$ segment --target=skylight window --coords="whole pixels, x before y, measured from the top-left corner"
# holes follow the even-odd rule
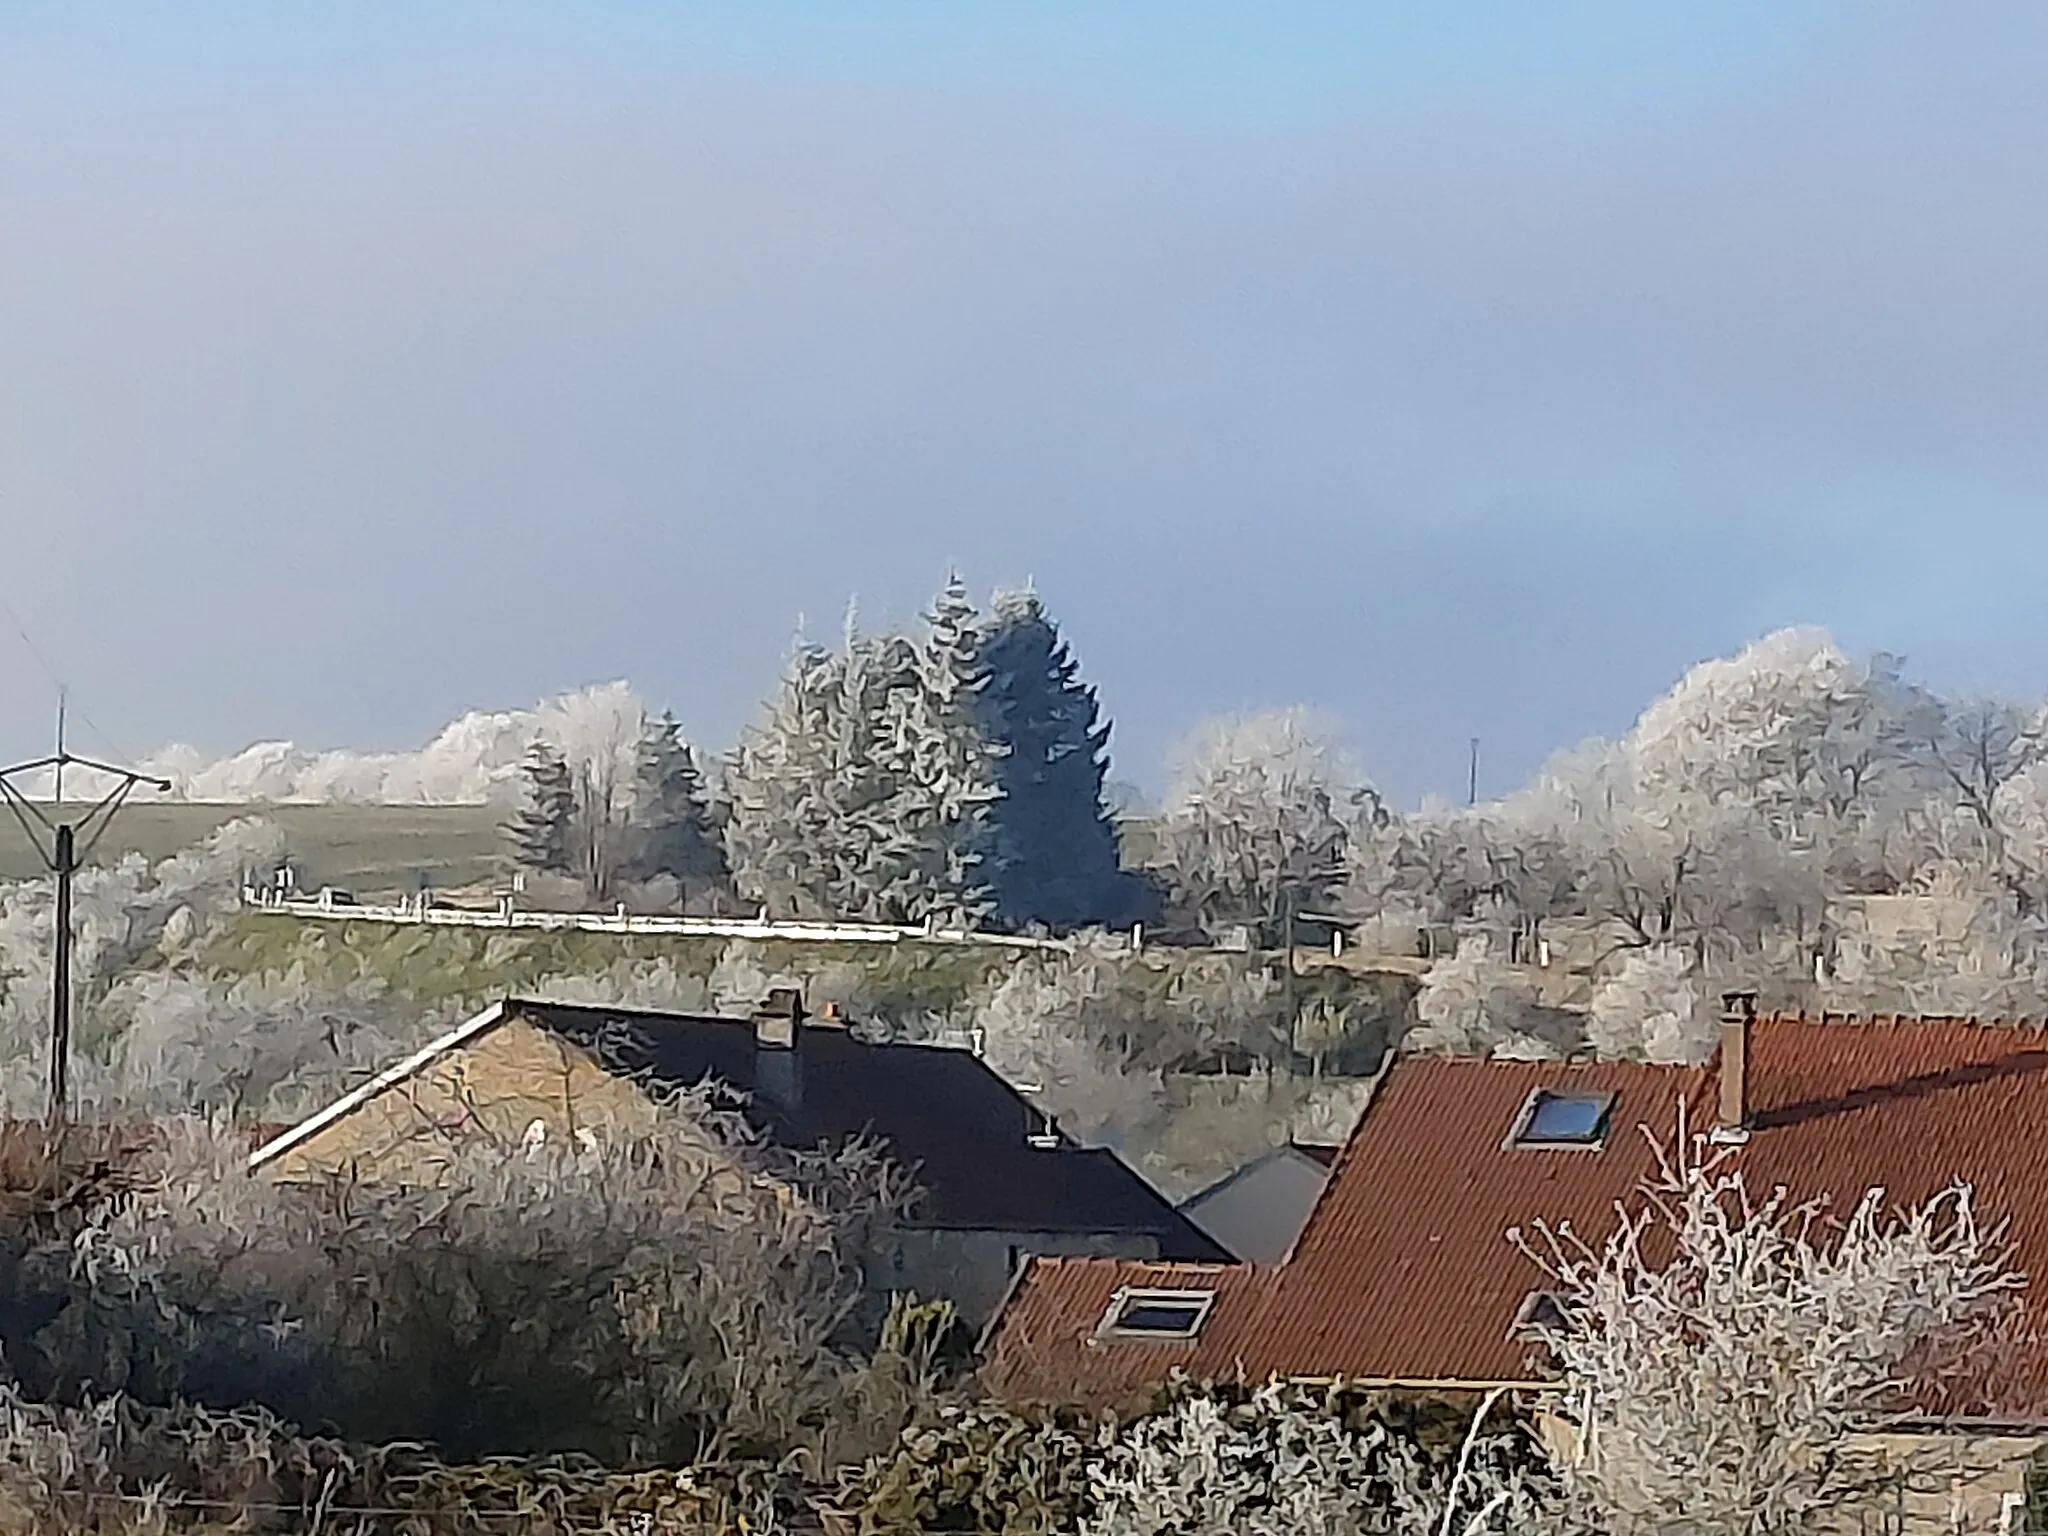
[[[1097,1332],[1108,1336],[1166,1341],[1188,1341],[1197,1337],[1214,1303],[1215,1293],[1209,1290],[1120,1289],[1103,1318]]]
[[[1527,1147],[1596,1147],[1604,1140],[1615,1094],[1564,1094],[1538,1089],[1525,1102],[1510,1143]]]

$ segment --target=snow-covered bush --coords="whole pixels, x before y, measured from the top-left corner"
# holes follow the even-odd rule
[[[500,1146],[477,1134],[445,1134],[432,1187],[325,1180],[287,1183],[246,1169],[247,1139],[193,1120],[164,1122],[156,1176],[99,1212],[77,1237],[68,1300],[16,1365],[54,1395],[119,1385],[147,1400],[262,1404],[298,1422],[331,1422],[358,1441],[429,1440],[459,1455],[582,1449],[619,1466],[727,1455],[856,1454],[891,1435],[920,1379],[916,1362],[861,1357],[848,1325],[863,1294],[858,1263],[906,1194],[905,1181],[866,1148],[772,1162],[700,1094],[666,1104],[657,1125],[614,1138],[598,1125],[569,1145]]]
[[[1673,946],[1661,945],[1625,951],[1594,988],[1586,1027],[1587,1040],[1603,1058],[1641,1058],[1655,1062],[1685,1063],[1703,1061],[1711,1052],[1717,1036],[1715,1018],[1691,957]]]
[[[1980,1224],[1969,1187],[1958,1186],[1913,1209],[1894,1214],[1876,1188],[1842,1211],[1793,1200],[1782,1188],[1753,1196],[1727,1150],[1688,1140],[1682,1122],[1675,1151],[1659,1148],[1660,1175],[1600,1248],[1588,1246],[1567,1228],[1510,1235],[1552,1277],[1563,1321],[1536,1330],[1560,1374],[1564,1405],[1577,1422],[1580,1445],[1560,1470],[1609,1536],[1647,1536],[1681,1529],[1755,1536],[1809,1530],[1822,1510],[1852,1509],[1884,1473],[1855,1454],[1850,1435],[1871,1415],[1936,1391],[1970,1412],[1967,1334],[1988,1327],[2021,1280],[2006,1267],[2002,1231]]]
[[[1554,1483],[1529,1455],[1520,1431],[1491,1429],[1481,1423],[1494,1401],[1483,1404],[1454,1460],[1434,1459],[1382,1417],[1347,1412],[1341,1392],[1272,1382],[1239,1403],[1210,1393],[1182,1393],[1166,1410],[1126,1425],[1089,1469],[1090,1513],[1079,1523],[1082,1536],[1407,1536],[1411,1533],[1513,1533],[1524,1536],[1563,1529]]]
[[[1415,1006],[1418,1022],[1403,1041],[1407,1049],[1453,1055],[1544,1054],[1545,1049],[1529,1029],[1537,999],[1534,984],[1525,971],[1509,965],[1489,938],[1479,935],[1463,939],[1453,955],[1434,964],[1424,978]]]

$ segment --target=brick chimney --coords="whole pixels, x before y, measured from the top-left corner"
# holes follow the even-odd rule
[[[1751,1031],[1757,1015],[1758,993],[1749,991],[1724,993],[1719,1064],[1718,1123],[1713,1133],[1715,1141],[1740,1142],[1748,1139],[1751,1113],[1750,1072]]]
[[[794,1121],[802,1110],[802,1065],[800,1045],[804,1012],[801,993],[793,988],[773,988],[753,1015],[755,1092]]]

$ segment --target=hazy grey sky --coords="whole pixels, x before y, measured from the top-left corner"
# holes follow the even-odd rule
[[[309,745],[402,746],[458,712],[624,675],[714,743],[729,739],[770,684],[799,616],[831,636],[851,594],[876,623],[909,615],[956,562],[975,586],[1035,578],[1116,717],[1120,774],[1152,779],[1167,741],[1208,711],[1302,701],[1340,712],[1373,772],[1401,798],[1462,787],[1466,737],[1485,738],[1488,788],[1506,788],[1557,745],[1619,729],[1690,662],[1789,621],[1829,624],[1848,645],[1898,650],[1943,685],[2038,694],[2045,688],[2048,453],[2048,8],[2026,3],[1416,5],[817,5],[534,7],[15,6],[0,4],[0,591],[122,751],[290,735]],[[45,735],[50,682],[0,616],[0,750],[30,751]]]

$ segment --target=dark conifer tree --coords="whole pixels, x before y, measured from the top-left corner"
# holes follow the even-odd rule
[[[536,741],[530,749],[522,770],[523,788],[521,805],[504,827],[516,865],[524,869],[541,873],[574,874],[572,855],[576,800],[574,775],[563,753],[547,743]]]
[[[1034,592],[1000,594],[982,635],[981,658],[988,677],[981,696],[987,732],[1001,749],[994,763],[1002,796],[996,808],[1003,857],[998,870],[999,915],[1008,924],[1042,923],[1059,930],[1132,918],[1135,888],[1120,869],[1117,833],[1103,796],[1109,723],[1102,719],[1095,689],[1080,680],[1078,663]]]
[[[685,896],[727,879],[725,856],[712,820],[701,771],[671,714],[645,722],[639,744],[632,814],[634,853],[629,867],[636,878],[670,877],[678,883]]]

